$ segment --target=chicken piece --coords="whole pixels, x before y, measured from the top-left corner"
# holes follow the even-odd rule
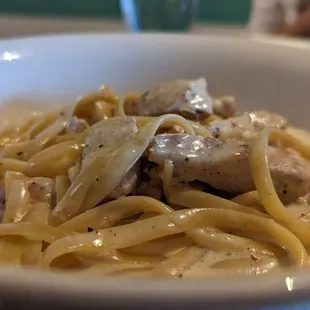
[[[249,113],[250,118],[252,123],[256,128],[261,129],[265,128],[266,127],[273,127],[281,129],[285,128],[287,125],[287,119],[286,119],[282,116],[275,113],[271,113],[263,110],[261,111],[256,111]]]
[[[243,191],[249,185],[247,180],[239,182],[235,182],[240,170],[247,175],[251,174],[247,156],[248,158],[247,146],[244,142],[231,140],[224,142],[211,138],[204,138],[199,136],[182,134],[167,134],[155,136],[151,147],[149,151],[149,160],[161,166],[164,165],[165,160],[171,160],[174,164],[174,177],[189,182],[197,180],[204,182],[215,188],[221,189],[225,188],[226,192],[234,192],[238,193]],[[230,178],[225,178],[226,174],[235,176],[232,181]],[[224,167],[227,161],[228,166]],[[220,165],[219,169],[216,168]]]
[[[48,204],[52,207],[53,195],[54,186],[54,182],[52,179],[48,178],[38,177],[34,177],[36,178],[29,179],[28,184],[29,198],[29,202],[33,204],[43,203],[47,203]]]
[[[156,135],[160,134],[171,133],[184,133],[184,129],[181,126],[175,125],[169,128],[161,127],[157,130]]]
[[[151,197],[158,200],[161,200],[163,192],[163,187],[162,182],[160,176],[160,171],[158,171],[158,167],[155,164],[148,162],[147,158],[142,158],[141,163],[142,161],[142,168],[141,181],[138,186],[136,191],[136,195],[145,196]]]
[[[298,155],[279,149],[273,147],[269,147],[268,152],[269,166],[274,185],[281,200],[287,203],[296,201],[310,192],[310,164]]]
[[[209,128],[215,138],[226,139],[238,139],[247,141],[252,139],[262,130],[267,127],[272,127],[281,129],[285,128],[287,124],[287,120],[281,116],[276,114],[263,111],[254,111],[256,112],[247,113],[247,112],[240,116],[224,120],[216,120],[211,123]]]
[[[214,114],[223,118],[226,119],[234,116],[236,112],[236,102],[234,97],[228,96],[223,96],[225,97],[215,98],[213,100],[213,112]]]
[[[80,133],[87,129],[89,126],[87,122],[83,119],[76,117],[72,117],[72,118],[68,124],[65,129],[65,133],[68,134],[75,134]]]
[[[129,117],[112,119],[114,118],[102,121],[92,126],[85,140],[85,145],[82,152],[81,163],[81,170],[96,158],[101,156],[110,148],[122,143],[135,134],[138,130],[137,126],[133,118]],[[114,190],[109,194],[108,199],[115,199],[121,196],[125,196],[131,193],[135,190],[139,177],[140,165],[139,161],[127,174]]]
[[[139,181],[141,165],[139,160],[133,167],[125,176],[112,192],[109,194],[109,198],[112,199],[116,199],[122,196],[126,196],[134,192],[137,186]]]
[[[154,198],[154,199],[161,200],[163,191],[162,188],[162,183],[157,182],[155,183],[150,180],[151,181],[142,180],[137,188],[136,195],[141,196],[146,196]]]
[[[146,92],[140,97],[135,100],[129,100],[126,105],[125,110],[132,115],[149,116],[159,116],[165,114],[173,113],[181,115],[189,119],[193,119],[197,120],[206,118],[213,113],[212,100],[207,91],[207,84],[205,79],[201,78],[196,80],[177,80],[163,83],[159,85],[151,90]]]
[[[238,194],[250,191],[255,190],[255,186],[253,182],[248,157],[248,145],[245,141],[231,140],[224,141],[216,139],[184,134],[168,134],[155,136],[149,152],[149,160],[163,167],[165,160],[171,160],[174,164],[174,178],[190,182],[196,180],[206,183],[216,189],[230,193]],[[281,200],[285,203],[295,201],[300,197],[309,192],[310,186],[310,164],[301,158],[286,151],[279,149],[269,147],[268,151],[270,172],[277,192]]]
[[[124,107],[126,115],[136,116],[137,114],[137,103],[140,99],[141,95],[137,93],[129,93],[128,95],[127,93],[124,99]]]

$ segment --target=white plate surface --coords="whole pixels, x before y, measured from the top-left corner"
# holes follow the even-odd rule
[[[174,35],[106,35],[81,35],[53,36],[0,41],[0,105],[32,102],[41,105],[61,104],[75,100],[77,96],[95,89],[101,84],[108,84],[121,94],[131,91],[142,91],[159,81],[177,78],[193,78],[203,76],[207,78],[211,95],[236,95],[241,110],[266,109],[286,115],[294,124],[310,129],[310,44],[302,41],[255,37],[244,39],[237,39],[221,37]],[[281,302],[308,297],[310,288],[310,271],[288,272],[274,276],[269,276],[262,278],[240,278],[167,281],[104,279],[82,279],[71,276],[34,271],[12,270],[8,268],[0,268],[0,297],[5,305],[32,305],[37,302],[46,308],[55,307],[62,309],[72,306],[91,309],[113,306],[143,308],[174,307],[181,309],[206,309],[207,304],[215,310],[215,305],[226,308],[234,303],[252,304]]]

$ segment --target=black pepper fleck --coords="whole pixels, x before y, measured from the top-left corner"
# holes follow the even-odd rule
[[[255,261],[257,262],[259,259],[257,258],[252,254],[251,253],[251,258]]]
[[[220,172],[217,171],[217,174],[220,175]]]
[[[183,274],[179,274],[178,277],[181,278],[183,277]]]
[[[88,232],[92,232],[93,230],[94,229],[90,226],[88,226],[87,230]]]
[[[283,190],[282,192],[285,196],[287,194],[287,190]]]
[[[220,134],[220,129],[217,127],[215,127],[213,131],[213,133],[215,138],[219,138]]]
[[[114,233],[114,236],[116,236],[116,233]]]
[[[189,157],[187,157],[186,156],[185,161],[189,161]]]
[[[23,152],[21,151],[17,153],[18,156],[23,155]]]
[[[97,147],[101,148],[105,145],[101,144]]]
[[[97,183],[99,180],[98,176],[96,179]]]

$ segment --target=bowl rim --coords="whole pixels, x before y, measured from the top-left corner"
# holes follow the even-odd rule
[[[14,269],[6,267],[0,267],[0,296],[15,296],[16,292],[21,292],[30,298],[49,298],[69,299],[73,298],[78,301],[93,302],[129,303],[138,300],[142,302],[165,303],[169,302],[183,304],[187,302],[213,302],[220,303],[258,300],[262,302],[273,301],[286,301],[306,298],[310,288],[310,273],[306,273],[302,270],[280,272],[276,275],[269,275],[250,278],[242,276],[234,277],[217,278],[170,280],[138,279],[100,278],[86,277],[81,281],[77,281],[77,275],[64,273],[43,271],[27,269]],[[183,40],[185,35],[190,42],[210,39],[231,42],[238,42],[276,46],[297,50],[305,50],[310,51],[310,43],[299,39],[277,38],[267,35],[252,35],[245,37],[234,37],[200,34],[194,34],[190,36],[182,34],[159,34],[155,33],[139,34],[130,34],[116,33],[110,34],[92,33],[82,34],[67,34],[40,36],[33,36],[0,40],[0,53],[3,48],[9,48],[12,43],[15,48],[28,42],[35,50],[36,45],[52,40],[60,40],[67,41],[69,45],[72,40],[83,40],[91,38],[120,39],[126,39],[135,37],[147,41],[150,37],[154,40]]]
[[[281,46],[285,48],[291,48],[296,50],[305,49],[310,49],[310,40],[305,40],[301,38],[293,37],[278,36],[260,33],[248,33],[243,35],[229,36],[225,34],[219,34],[209,33],[211,34],[201,33],[186,34],[178,33],[161,33],[155,32],[133,33],[129,33],[89,32],[85,33],[77,32],[68,32],[66,33],[62,33],[56,34],[52,33],[43,35],[33,35],[16,37],[12,37],[0,39],[0,46],[9,44],[28,43],[36,44],[55,39],[60,40],[79,40],[93,38],[116,38],[120,39],[137,38],[140,40],[146,40],[150,38],[154,40],[178,40],[186,38],[187,41],[197,41],[209,39],[221,41],[234,42],[249,42],[264,45],[277,46]]]
[[[56,271],[52,272],[44,270],[32,269],[19,269],[0,267],[0,297],[14,297],[18,291],[20,297],[31,299],[44,299],[73,300],[78,303],[82,302],[86,304],[103,302],[111,305],[134,304],[138,299],[140,303],[168,304],[167,303],[184,305],[188,303],[228,304],[238,304],[256,301],[258,303],[285,303],[295,301],[300,302],[309,298],[310,280],[310,272],[306,275],[302,270],[294,271],[282,271],[278,274],[253,277],[237,276],[213,278],[173,279],[152,279],[124,278],[87,276]]]

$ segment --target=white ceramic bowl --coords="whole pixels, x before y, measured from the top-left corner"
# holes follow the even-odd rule
[[[72,101],[79,95],[95,89],[101,84],[109,84],[120,94],[130,91],[143,90],[159,81],[177,78],[192,78],[204,76],[208,79],[210,94],[217,95],[234,94],[237,98],[240,109],[247,110],[262,108],[278,112],[286,116],[294,123],[310,129],[309,115],[310,109],[310,44],[296,40],[292,41],[262,37],[256,37],[245,39],[237,39],[202,36],[167,35],[95,35],[54,36],[0,41],[0,104],[12,104],[16,102],[36,102],[41,105],[56,104]],[[12,270],[8,268],[0,268],[0,299],[6,307],[11,307],[15,309],[37,307],[67,309],[71,306],[77,309],[107,309],[111,307],[143,309],[167,308],[172,306],[177,309],[212,309],[232,307],[284,302],[306,299],[310,288],[310,271],[288,272],[275,276],[269,276],[262,278],[241,278],[160,281],[156,280],[82,279],[72,276],[27,270]],[[19,115],[21,107],[13,113]]]

